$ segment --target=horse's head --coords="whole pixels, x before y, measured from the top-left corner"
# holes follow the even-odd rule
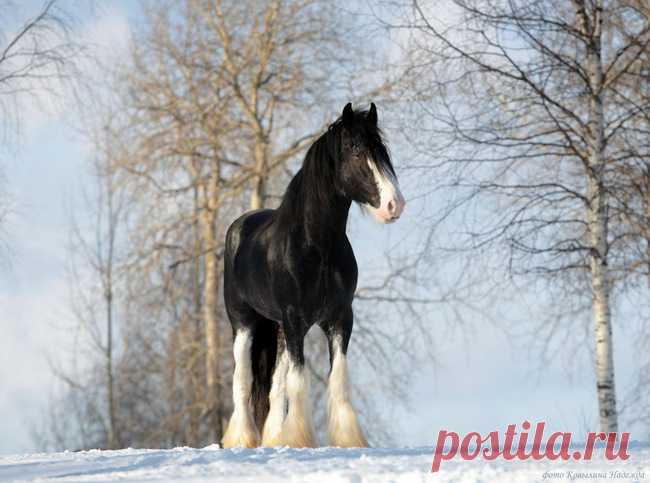
[[[400,191],[396,175],[392,165],[388,151],[382,140],[381,133],[377,125],[377,111],[373,102],[368,111],[354,111],[349,102],[344,108],[340,121],[340,161],[337,172],[338,184],[345,195],[368,209],[378,221],[385,223],[393,222],[399,218],[405,206],[405,201]]]

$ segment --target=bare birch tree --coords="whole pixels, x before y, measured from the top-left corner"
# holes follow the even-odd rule
[[[589,298],[593,321],[596,383],[601,431],[617,431],[618,425],[613,357],[611,301],[612,273],[610,266],[615,258],[613,211],[617,195],[614,191],[616,172],[629,163],[627,153],[620,147],[623,139],[633,134],[640,119],[648,112],[647,100],[634,95],[624,86],[647,81],[647,73],[638,67],[650,41],[650,25],[646,17],[624,3],[595,0],[566,2],[456,0],[447,3],[449,13],[444,20],[436,19],[429,6],[414,0],[410,19],[412,74],[418,81],[414,87],[431,135],[432,144],[445,147],[439,151],[436,175],[443,173],[458,195],[451,209],[468,208],[466,249],[484,251],[491,246],[501,252],[511,275],[542,277],[559,293],[572,286],[571,294]],[[628,38],[615,35],[615,20],[626,18]]]

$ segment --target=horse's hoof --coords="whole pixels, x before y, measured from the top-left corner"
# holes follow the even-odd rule
[[[264,447],[281,447],[285,445],[285,443],[281,435],[277,435],[273,436],[266,436],[262,438],[262,441],[261,446]]]
[[[222,446],[224,449],[233,448],[255,448],[259,446],[259,444],[256,438],[248,438],[242,437],[240,438],[227,438],[229,439],[224,438],[222,442]]]
[[[247,426],[242,427],[235,422],[237,421],[231,421],[222,439],[222,448],[229,448],[241,447],[246,448],[254,448],[259,446],[259,436],[256,430]]]
[[[315,448],[315,444],[312,442],[302,440],[304,441],[286,441],[283,446],[287,446],[291,448]]]
[[[311,433],[299,432],[289,432],[283,437],[282,445],[287,446],[293,448],[312,448],[316,447],[313,435]]]

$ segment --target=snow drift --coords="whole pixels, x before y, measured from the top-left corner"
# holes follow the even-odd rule
[[[93,450],[89,451],[0,456],[0,481],[56,481],[60,482],[83,481],[175,481],[250,482],[259,483],[293,481],[324,482],[328,483],[369,481],[378,482],[416,482],[420,481],[459,482],[604,481],[625,481],[650,479],[650,445],[636,444],[630,447],[630,459],[626,461],[608,461],[599,456],[590,462],[580,461],[553,462],[547,461],[464,461],[460,459],[445,462],[439,473],[430,474],[433,447],[425,447],[397,449],[391,448],[350,449],[329,448],[303,449],[280,448],[236,449],[224,450],[215,445],[200,449],[180,448],[166,450],[128,449],[113,451]],[[625,474],[637,474],[630,478],[624,478]],[[617,478],[610,472],[619,472]]]

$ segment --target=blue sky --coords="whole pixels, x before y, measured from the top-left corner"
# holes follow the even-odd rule
[[[74,128],[74,109],[64,104],[62,109],[28,113],[16,153],[2,158],[2,162],[17,210],[6,229],[11,250],[9,265],[0,265],[0,385],[0,453],[32,452],[36,446],[30,435],[31,428],[38,425],[56,383],[48,360],[59,360],[71,344],[65,270],[65,250],[71,211],[84,208],[79,202],[81,189],[87,181],[89,148]],[[538,364],[528,347],[515,343],[488,321],[472,314],[471,330],[455,330],[446,323],[442,314],[430,313],[430,328],[436,341],[438,363],[424,364],[413,376],[411,407],[395,405],[390,410],[397,442],[402,445],[431,445],[440,429],[486,432],[503,429],[509,424],[545,420],[550,428],[581,432],[596,421],[594,377],[584,357],[575,360],[584,368],[571,376],[571,363],[566,360],[552,362],[542,375],[533,370]],[[96,55],[117,55],[126,44],[129,22],[138,22],[137,1],[111,1],[99,11],[83,13],[79,31],[100,44]],[[389,227],[379,227],[355,211],[351,224],[351,240],[360,256],[360,271],[364,271],[364,264],[380,259],[385,249],[420,223],[418,210],[413,204],[400,222]],[[616,364],[619,390],[629,385],[633,364],[630,335],[616,326]],[[521,303],[499,308],[513,319],[526,323],[527,311]],[[416,196],[411,190],[417,183],[404,178],[403,190],[408,200]],[[399,170],[401,154],[393,149],[394,161]],[[24,2],[24,9],[41,2]],[[380,115],[391,115],[379,106]]]

